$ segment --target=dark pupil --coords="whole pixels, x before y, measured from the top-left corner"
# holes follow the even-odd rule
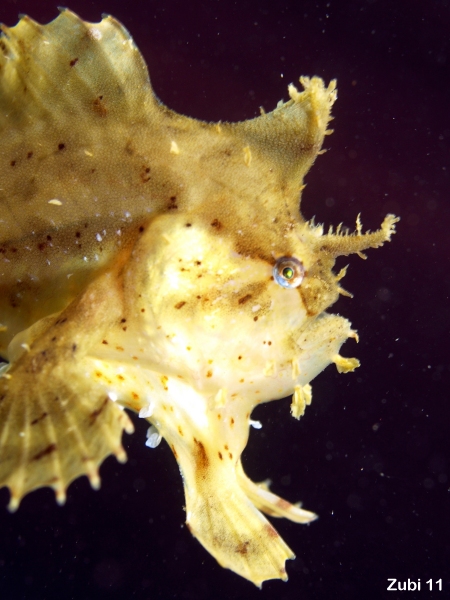
[[[282,273],[283,277],[288,280],[292,279],[294,275],[294,272],[292,268],[290,267],[285,267],[284,269],[283,267]]]

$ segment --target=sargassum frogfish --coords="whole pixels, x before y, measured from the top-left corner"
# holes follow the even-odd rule
[[[100,487],[99,466],[110,453],[125,462],[121,436],[134,430],[125,408],[150,422],[146,444],[153,447],[164,437],[178,463],[184,485],[187,528],[219,563],[259,586],[268,579],[287,579],[285,561],[295,556],[263,514],[308,524],[316,515],[273,494],[266,485],[252,482],[243,471],[241,456],[248,439],[253,407],[292,394],[291,414],[298,419],[312,400],[310,381],[332,362],[341,373],[354,370],[359,361],[338,354],[344,341],[357,336],[346,318],[325,312],[345,290],[339,284],[346,271],[332,272],[336,257],[379,247],[391,238],[397,218],[388,214],[377,231],[363,233],[359,217],[353,234],[341,227],[328,230],[302,218],[299,207],[304,177],[321,149],[336,96],[335,80],[326,87],[319,77],[300,77],[302,92],[290,84],[288,100],[254,119],[236,123],[206,123],[177,114],[162,104],[153,93],[145,61],[125,28],[109,15],[97,24],[85,22],[69,10],[63,10],[55,20],[44,26],[25,16],[12,29],[3,25],[0,47],[0,354],[4,360],[0,380],[0,485],[10,488],[10,509],[15,511],[24,495],[45,485],[54,489],[58,503],[64,503],[69,483],[84,474],[94,488]]]

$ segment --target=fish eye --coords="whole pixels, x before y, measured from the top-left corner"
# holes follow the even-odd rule
[[[285,288],[296,288],[302,283],[305,271],[302,263],[297,259],[293,257],[281,257],[276,262],[273,268],[273,277],[278,284]]]

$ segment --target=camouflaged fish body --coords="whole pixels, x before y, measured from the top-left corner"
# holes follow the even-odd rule
[[[252,410],[259,403],[292,395],[292,414],[298,419],[311,401],[310,381],[332,361],[341,372],[354,370],[359,361],[341,357],[338,350],[348,337],[356,337],[347,319],[324,312],[343,291],[332,269],[336,257],[379,246],[390,239],[396,219],[389,214],[378,231],[363,234],[358,220],[356,233],[328,232],[303,220],[297,208],[304,177],[321,148],[336,93],[334,81],[326,88],[320,78],[302,78],[303,92],[289,86],[290,99],[272,112],[246,122],[209,124],[180,116],[159,103],[152,92],[145,63],[126,30],[110,16],[98,24],[85,23],[67,9],[45,27],[25,17],[12,29],[4,27],[0,47],[0,355],[10,362],[0,377],[0,484],[10,487],[12,510],[24,495],[41,486],[52,486],[59,502],[64,502],[67,487],[74,478],[86,474],[94,487],[99,486],[98,467],[111,452],[124,461],[121,434],[134,429],[123,407],[137,412],[151,424],[147,445],[154,446],[164,436],[178,462],[185,486],[187,526],[220,563],[258,585],[269,578],[287,579],[284,562],[294,555],[262,513],[309,523],[316,515],[273,495],[265,484],[254,484],[245,476],[240,459],[247,442]]]

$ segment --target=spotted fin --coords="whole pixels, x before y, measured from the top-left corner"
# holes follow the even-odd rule
[[[100,486],[98,467],[108,455],[114,454],[121,463],[127,459],[121,443],[123,429],[131,434],[133,426],[127,414],[108,397],[104,390],[87,376],[83,364],[83,357],[89,347],[89,335],[94,321],[101,331],[110,318],[115,318],[113,292],[108,295],[107,288],[113,291],[110,275],[105,275],[70,307],[61,314],[46,318],[43,325],[37,324],[26,337],[27,341],[20,355],[16,344],[13,340],[15,361],[0,373],[0,487],[7,486],[11,495],[9,509],[14,511],[27,493],[40,487],[48,486],[54,488],[59,504],[64,503],[68,485],[78,476],[87,475],[93,488]],[[107,316],[104,310],[105,301],[111,309]],[[81,319],[87,326],[85,330],[80,327]]]

